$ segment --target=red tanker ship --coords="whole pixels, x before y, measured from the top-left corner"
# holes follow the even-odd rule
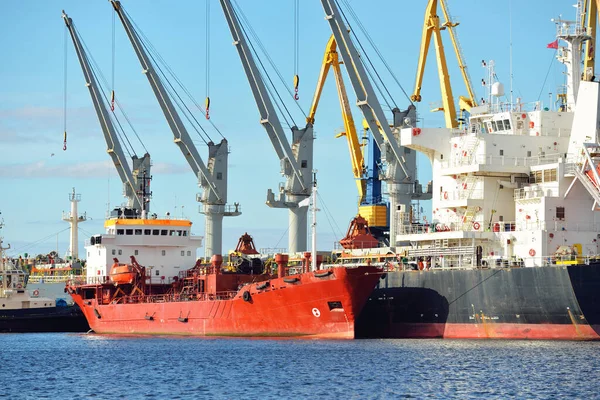
[[[309,272],[310,252],[305,254],[300,273],[288,274],[294,270],[288,266],[288,255],[276,254],[277,274],[263,273],[263,266],[251,261],[258,258],[239,258],[236,266],[225,265],[220,256],[213,256],[210,264],[197,263],[193,268],[183,272],[170,283],[159,284],[149,283],[146,268],[138,264],[133,255],[130,264],[114,264],[108,277],[98,277],[94,283],[68,283],[66,289],[83,311],[91,328],[98,333],[129,334],[168,334],[172,335],[298,337],[349,339],[355,338],[355,320],[382,274],[380,269],[368,265],[354,268],[337,267]]]

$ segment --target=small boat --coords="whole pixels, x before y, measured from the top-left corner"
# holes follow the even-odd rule
[[[68,305],[65,300],[60,299],[56,300],[46,297],[41,297],[38,289],[30,293],[27,289],[28,276],[23,269],[19,260],[13,260],[7,257],[5,252],[10,246],[4,247],[2,238],[0,235],[0,332],[4,333],[9,332],[85,332],[90,329],[80,308],[76,305]],[[4,226],[0,220],[0,229]]]

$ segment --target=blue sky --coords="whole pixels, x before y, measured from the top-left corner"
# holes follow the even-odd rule
[[[61,212],[69,210],[68,195],[74,186],[83,197],[79,207],[91,218],[80,227],[80,249],[89,234],[102,232],[108,204],[115,206],[123,202],[121,183],[106,153],[106,146],[70,38],[67,42],[67,116],[68,150],[62,151],[65,26],[61,18],[61,9],[68,13],[108,81],[112,80],[113,11],[107,0],[0,1],[0,13],[6,17],[0,27],[0,142],[0,210],[6,222],[4,237],[15,249],[9,254],[44,253],[57,248],[62,255],[68,248],[68,224],[61,221]],[[264,130],[259,123],[258,113],[218,1],[211,0],[210,80],[211,118],[230,143],[229,201],[242,203],[243,216],[224,219],[224,251],[234,248],[240,235],[247,232],[254,236],[257,248],[287,246],[287,210],[271,209],[264,204],[267,188],[276,189],[281,181],[279,162]],[[479,83],[485,75],[481,60],[495,59],[497,74],[509,91],[510,20],[512,16],[514,94],[526,101],[545,100],[563,80],[562,69],[556,61],[551,65],[553,51],[545,47],[554,40],[555,28],[550,19],[563,14],[566,19],[574,19],[573,1],[531,0],[525,2],[480,0],[467,2],[453,0],[449,4],[453,17],[461,23],[457,31],[478,97],[485,95]],[[153,212],[188,216],[194,223],[193,233],[204,234],[204,217],[198,213],[197,181],[176,145],[118,18],[116,22],[115,90],[153,159]],[[125,0],[122,5],[199,102],[203,103],[206,91],[205,66],[205,1]],[[349,222],[356,212],[356,191],[345,141],[333,137],[343,127],[332,76],[326,85],[316,120],[315,162],[323,211],[319,216],[319,250],[327,250],[344,235]],[[426,1],[348,0],[407,92],[412,93]],[[291,88],[294,72],[294,0],[237,0]],[[321,64],[323,50],[330,33],[319,0],[301,0],[299,49],[300,104],[307,113]],[[419,109],[423,127],[443,126],[443,115],[429,113],[429,103],[441,101],[435,58],[429,56]],[[455,97],[466,94],[447,35],[443,35]],[[409,103],[391,77],[377,65],[397,104],[404,109]],[[428,160],[419,160],[420,180],[424,185],[431,178]],[[304,126],[304,116],[295,108],[291,109],[297,125]],[[206,158],[208,148],[197,139],[199,153]],[[132,140],[139,156],[145,152],[136,140]],[[219,136],[206,124],[215,141]]]

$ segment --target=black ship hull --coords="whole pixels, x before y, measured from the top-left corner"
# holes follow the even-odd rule
[[[357,321],[356,336],[364,338],[484,338],[592,340],[600,340],[600,262],[589,265],[571,265],[525,268],[468,269],[388,272],[375,289]]]
[[[0,332],[4,333],[49,332],[87,332],[90,328],[80,308],[76,305],[70,305],[48,308],[37,308],[13,310],[0,310]]]

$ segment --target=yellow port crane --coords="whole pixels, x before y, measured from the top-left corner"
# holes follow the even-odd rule
[[[339,56],[336,49],[336,42],[333,34],[327,43],[320,73],[308,116],[307,123],[314,124],[315,120],[315,116],[322,91],[330,68],[333,68],[344,125],[345,132],[340,133],[336,137],[346,136],[352,163],[352,168],[356,183],[359,195],[359,205],[364,201],[366,193],[366,181],[363,179],[365,168],[364,158],[352,115],[341,71]]]
[[[438,0],[429,0],[425,12],[425,17],[414,92],[411,96],[411,100],[417,102],[421,102],[421,88],[425,66],[432,35],[433,35],[440,81],[442,100],[442,107],[431,111],[444,111],[446,127],[451,128],[456,128],[458,123],[445,54],[440,31],[448,29],[458,63],[468,93],[468,97],[460,96],[459,101],[460,110],[470,111],[471,108],[477,105],[472,84],[468,74],[467,69],[459,42],[454,28],[460,24],[451,21],[450,14],[445,0],[439,0],[445,21],[442,25],[437,14],[437,8]]]
[[[586,28],[586,32],[591,38],[583,43],[584,48],[584,67],[583,80],[590,81],[595,74],[594,70],[595,68],[595,53],[596,37],[597,15],[600,16],[600,0],[586,0],[584,5],[583,16]]]

